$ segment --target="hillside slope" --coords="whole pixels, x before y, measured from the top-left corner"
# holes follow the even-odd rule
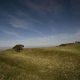
[[[75,46],[58,47],[53,48],[33,49],[24,49],[22,52],[18,53],[17,53],[13,50],[8,50],[1,52],[0,57],[0,80],[80,80],[80,45],[77,45]]]

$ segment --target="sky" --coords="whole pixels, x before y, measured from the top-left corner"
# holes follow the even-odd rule
[[[0,0],[0,47],[9,47],[13,46],[17,44],[22,44],[27,47],[45,47],[57,45],[64,43],[72,42],[76,41],[80,41],[80,0]]]

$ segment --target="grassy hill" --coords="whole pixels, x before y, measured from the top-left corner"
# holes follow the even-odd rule
[[[51,48],[46,48],[24,49],[22,52],[18,53],[13,50],[10,49],[5,51],[0,52],[0,80],[80,80],[80,44],[74,44],[76,45],[71,45],[55,47]]]

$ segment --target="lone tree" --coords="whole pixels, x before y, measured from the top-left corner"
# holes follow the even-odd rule
[[[17,52],[21,52],[19,51],[23,50],[24,45],[18,44],[20,45],[16,45],[12,48]]]

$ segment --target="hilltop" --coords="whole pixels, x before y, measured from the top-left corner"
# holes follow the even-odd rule
[[[75,45],[71,44],[71,45],[62,46],[47,48],[34,48],[24,49],[24,50],[20,52],[16,52],[12,49],[10,49],[0,52],[1,53],[0,56],[0,80],[80,80],[80,44],[76,44],[75,42]]]

